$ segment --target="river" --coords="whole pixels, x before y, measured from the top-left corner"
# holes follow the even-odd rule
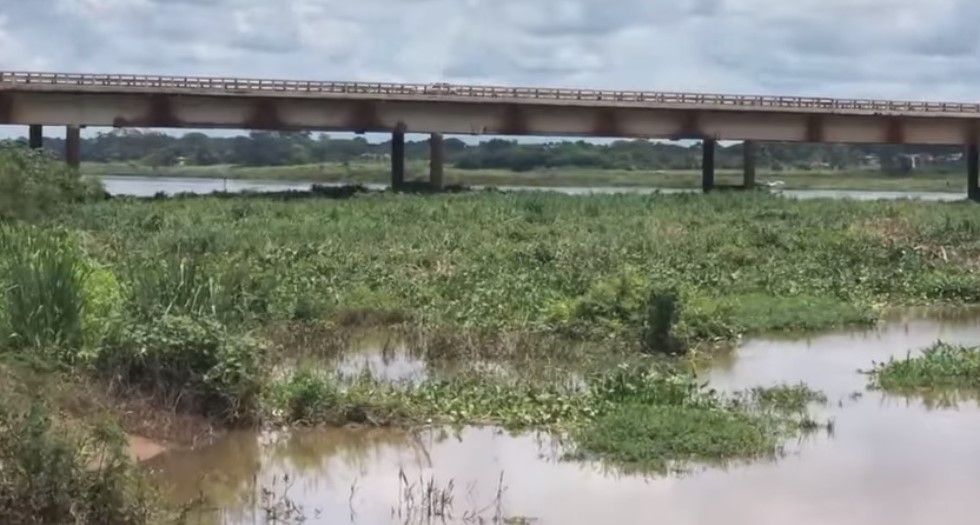
[[[246,191],[261,192],[308,191],[314,183],[204,178],[117,176],[102,176],[101,179],[110,195],[151,196],[161,193],[167,194],[188,193],[205,194],[215,192],[241,192]],[[960,201],[966,197],[958,193],[836,190],[779,190],[779,194],[789,197],[805,199],[816,198],[827,198],[865,200],[894,199],[913,199],[933,201]],[[557,187],[501,186],[497,188],[506,191],[549,191],[573,195],[627,193],[643,194],[697,192],[699,189],[665,189],[638,187]],[[365,184],[368,189],[382,190],[388,186],[380,184]],[[326,186],[340,186],[341,184],[317,183]],[[473,189],[483,189],[480,185]]]
[[[844,330],[822,335],[752,339],[702,373],[716,388],[731,390],[801,381],[826,393],[830,401],[820,416],[834,420],[834,430],[787,444],[787,456],[777,460],[703,469],[682,475],[649,477],[620,474],[598,464],[562,461],[562,445],[545,435],[510,435],[493,428],[467,428],[460,431],[434,430],[414,433],[389,429],[327,429],[290,432],[240,432],[194,450],[172,450],[147,462],[170,498],[184,502],[203,492],[221,509],[210,518],[229,524],[262,523],[253,512],[262,505],[262,485],[302,506],[308,524],[488,523],[576,525],[602,523],[631,524],[665,523],[698,525],[869,524],[974,524],[980,511],[980,439],[980,406],[970,399],[944,406],[942,401],[893,396],[866,389],[867,378],[857,371],[889,358],[916,351],[938,341],[976,344],[980,339],[980,312],[968,310],[951,314],[904,313],[873,329]],[[429,483],[452,494],[452,511],[438,519],[421,512],[422,485]],[[398,369],[412,368],[403,361],[392,361]],[[264,506],[284,501],[271,497]]]

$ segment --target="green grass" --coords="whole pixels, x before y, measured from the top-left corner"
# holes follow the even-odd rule
[[[626,336],[639,341],[651,289],[676,288],[681,306],[674,336],[696,343],[777,329],[816,329],[875,320],[876,306],[980,301],[980,275],[970,269],[980,258],[980,220],[970,204],[891,202],[792,201],[763,195],[573,196],[480,193],[429,197],[382,194],[339,200],[278,201],[258,198],[227,199],[199,198],[152,201],[121,200],[80,207],[59,222],[84,233],[92,257],[111,270],[127,292],[128,309],[152,317],[162,312],[212,315],[227,322],[264,324],[277,321],[403,319],[429,328],[562,333],[572,337]]]
[[[768,422],[760,416],[746,413],[709,409],[689,409],[667,406],[624,405],[598,419],[576,435],[578,446],[589,455],[617,464],[625,465],[629,470],[663,471],[679,463],[717,463],[739,458],[750,458],[775,454],[782,438],[768,428]]]
[[[90,175],[223,178],[236,179],[278,181],[371,183],[389,183],[391,167],[381,162],[357,162],[347,166],[334,163],[284,166],[250,167],[229,165],[152,168],[139,163],[83,163],[81,172]],[[485,169],[477,170],[461,170],[448,165],[445,175],[446,184],[505,186],[605,186],[628,187],[695,188],[701,187],[700,170],[647,170],[543,169],[524,172]],[[774,172],[760,171],[757,176],[758,182],[783,181],[786,189],[811,189],[966,192],[965,173],[919,172],[903,175],[890,174],[869,170],[817,171],[792,170]],[[426,162],[410,161],[406,167],[408,180],[428,180],[428,167]],[[737,170],[717,170],[716,184],[733,186],[742,184],[742,173]]]
[[[870,374],[873,386],[889,391],[901,392],[949,389],[959,389],[980,392],[980,348],[956,346],[943,343],[938,343],[923,351],[920,356],[910,354],[904,358],[891,360],[885,363],[876,363]]]

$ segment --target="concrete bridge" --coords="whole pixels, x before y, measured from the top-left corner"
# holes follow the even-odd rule
[[[715,147],[717,140],[745,140],[745,185],[753,186],[755,170],[754,145],[757,141],[955,145],[965,146],[969,198],[980,202],[980,104],[678,93],[454,85],[308,81],[160,76],[0,72],[0,124],[29,125],[31,146],[40,147],[43,126],[67,126],[67,162],[79,165],[79,129],[86,126],[392,132],[392,185],[396,188],[405,182],[405,132],[431,134],[431,182],[439,188],[443,179],[442,134],[474,134],[681,139],[703,140],[702,182],[706,192],[714,187]]]

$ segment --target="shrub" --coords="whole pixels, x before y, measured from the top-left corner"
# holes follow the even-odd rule
[[[115,337],[123,316],[124,300],[124,290],[116,275],[110,268],[89,262],[83,285],[83,289],[86,306],[83,318],[85,347],[86,357],[95,357],[102,342]]]
[[[341,421],[343,414],[342,400],[341,395],[335,385],[322,375],[306,370],[300,370],[289,381],[280,386],[279,393],[282,398],[281,404],[288,412],[286,416],[290,422],[311,424],[328,422]]]
[[[0,220],[38,220],[56,212],[66,204],[92,199],[105,193],[99,181],[81,179],[76,172],[43,153],[16,147],[0,147]]]
[[[211,319],[172,315],[165,315],[155,320],[124,327],[117,340],[108,345],[101,354],[98,370],[114,375],[120,384],[137,388],[195,412],[233,422],[253,419],[258,415],[260,397],[264,383],[264,361],[267,349],[265,343],[249,336],[230,333],[223,325]]]
[[[628,328],[635,328],[640,325],[648,282],[645,277],[633,268],[627,267],[619,273],[596,280],[582,296],[577,298],[569,305],[562,304],[553,315],[568,326],[572,331],[587,334],[597,334],[616,333]]]
[[[673,355],[684,353],[687,349],[686,342],[676,337],[673,331],[681,316],[681,302],[677,292],[673,290],[652,290],[647,301],[645,319],[641,343],[642,350],[646,353],[661,353]]]
[[[79,439],[54,427],[45,409],[36,406],[20,414],[0,406],[0,513],[3,523],[33,525],[94,525],[99,524],[140,525],[152,522],[156,515],[150,494],[124,452],[125,437],[118,430],[108,427],[98,429]]]

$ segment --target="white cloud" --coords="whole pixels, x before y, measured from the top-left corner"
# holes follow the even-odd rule
[[[980,83],[980,2],[967,0],[616,0],[487,0],[181,0],[0,0],[0,64],[1,68],[366,80],[437,81],[640,89],[773,93],[928,99],[980,100],[974,88]]]

